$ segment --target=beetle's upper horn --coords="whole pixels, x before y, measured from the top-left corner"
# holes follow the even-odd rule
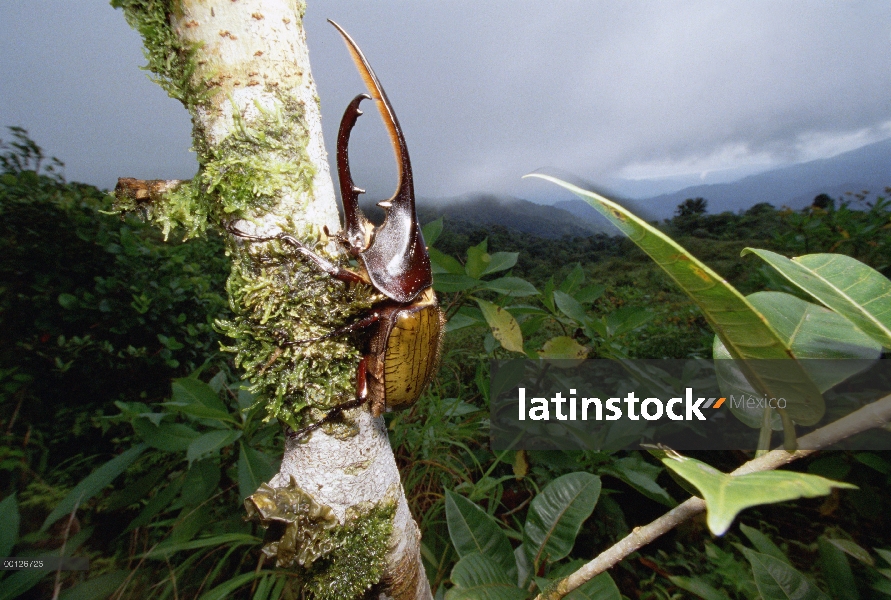
[[[372,99],[376,100],[377,106],[388,132],[396,157],[397,166],[399,173],[399,181],[394,199],[398,196],[401,189],[404,185],[412,186],[410,161],[402,131],[394,111],[376,75],[364,55],[355,42],[337,23],[329,19],[328,22],[332,24],[343,37],[353,60],[367,88]]]
[[[389,297],[401,303],[410,302],[432,283],[432,274],[428,255],[416,215],[411,165],[403,133],[390,103],[377,77],[361,51],[352,39],[339,25],[329,20],[342,36],[371,96],[375,100],[390,137],[395,154],[399,177],[396,191],[391,199],[380,204],[386,208],[385,222],[374,230],[372,243],[359,253],[374,287]],[[346,158],[349,133],[359,114],[358,106],[362,99],[361,95],[353,101],[344,116],[338,140],[338,160],[348,236],[360,240],[367,230],[358,210],[358,197],[351,179]]]

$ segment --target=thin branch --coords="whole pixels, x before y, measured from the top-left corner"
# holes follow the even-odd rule
[[[891,394],[799,439],[799,449],[792,453],[778,449],[747,462],[730,474],[735,476],[772,470],[809,455],[814,452],[869,429],[883,427],[891,421]],[[540,594],[535,600],[557,600],[601,573],[614,566],[631,553],[646,545],[685,521],[705,511],[707,505],[701,498],[692,497],[649,524],[636,528],[627,536],[562,581],[547,596]]]
[[[132,178],[119,178],[114,193],[118,201],[129,200],[136,206],[151,204],[161,199],[163,195],[177,188],[181,185],[188,182],[188,180],[143,180]]]

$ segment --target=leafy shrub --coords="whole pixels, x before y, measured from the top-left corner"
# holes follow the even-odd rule
[[[13,142],[0,146],[0,341],[0,400],[6,429],[23,437],[33,428],[39,445],[55,446],[55,457],[77,454],[77,447],[59,447],[91,428],[86,416],[117,399],[160,398],[166,393],[171,377],[188,373],[216,354],[220,344],[212,323],[228,309],[222,292],[229,264],[218,236],[186,243],[164,242],[153,228],[133,218],[124,219],[101,212],[110,208],[109,195],[90,185],[64,182],[57,169],[40,168],[44,161],[42,150],[21,129],[12,128]]]

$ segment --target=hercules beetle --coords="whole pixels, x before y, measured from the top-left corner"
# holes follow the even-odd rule
[[[282,345],[297,345],[317,341],[373,326],[367,350],[358,366],[356,377],[356,398],[335,406],[319,422],[289,434],[293,439],[308,433],[346,410],[370,402],[372,414],[376,417],[387,409],[402,409],[413,405],[430,381],[438,364],[444,320],[433,289],[430,261],[417,218],[410,161],[401,127],[380,82],[355,42],[339,25],[329,20],[342,36],[369,92],[353,98],[342,117],[337,140],[337,163],[346,226],[335,237],[360,264],[359,272],[341,267],[317,254],[289,234],[266,237],[247,235],[230,224],[229,231],[236,236],[256,241],[280,240],[292,246],[329,275],[344,282],[362,282],[370,284],[387,298],[373,307],[371,312],[356,322],[321,337],[286,342]],[[362,112],[358,106],[365,99],[375,100],[390,137],[396,156],[399,177],[396,191],[392,198],[378,203],[385,211],[385,221],[377,227],[367,219],[358,205],[358,196],[365,191],[354,185],[349,168],[348,148],[351,131]]]

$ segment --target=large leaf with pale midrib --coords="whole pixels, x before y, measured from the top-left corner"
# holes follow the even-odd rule
[[[176,379],[172,384],[173,400],[165,403],[166,406],[171,406],[188,414],[200,418],[209,418],[227,421],[233,420],[229,412],[217,393],[207,384],[197,379],[189,378]]]
[[[823,307],[782,292],[758,292],[747,297],[748,301],[763,315],[796,357],[822,393],[870,366],[871,362],[881,356],[881,345],[852,325],[848,319]],[[739,369],[736,361],[730,361],[731,355],[716,336],[713,349],[716,371],[723,396],[758,396]],[[764,408],[731,402],[730,408],[738,418],[751,427],[760,427]],[[769,368],[784,369],[787,361],[771,361],[760,365],[763,371]],[[774,417],[774,428],[779,429],[779,415]],[[789,415],[796,421],[798,414],[794,409]]]
[[[600,574],[564,596],[564,600],[621,600],[622,596],[616,585],[608,573],[600,573]]]
[[[788,564],[772,556],[754,551],[747,548],[741,549],[752,566],[753,573],[758,590],[764,600],[831,600],[813,582]]]
[[[499,524],[481,508],[470,500],[446,489],[445,505],[447,522],[450,538],[460,558],[475,553],[481,554],[494,560],[512,581],[517,579],[517,569],[512,548],[506,535]]]
[[[271,459],[265,454],[248,445],[239,442],[238,474],[239,492],[242,501],[255,492],[262,483],[271,479],[276,470]]]
[[[806,497],[814,497],[829,494],[832,488],[856,489],[855,485],[829,480],[815,475],[786,471],[773,471],[745,474],[736,476],[724,473],[705,463],[688,457],[671,454],[663,457],[662,461],[666,466],[698,489],[706,503],[708,525],[713,534],[722,535],[727,531],[736,515],[745,508],[763,504],[771,504]]]
[[[528,596],[525,590],[516,586],[500,566],[494,561],[488,557],[477,553],[471,553],[461,558],[451,572],[451,579],[455,586],[446,593],[445,600],[525,600]]]
[[[829,591],[838,600],[861,600],[858,591],[856,581],[845,553],[823,536],[818,539],[819,557],[819,564]]]
[[[533,565],[541,565],[543,561],[554,562],[567,556],[571,550],[582,524],[592,513],[600,494],[601,484],[599,477],[583,472],[576,472],[559,477],[547,485],[531,502],[524,528],[524,538],[523,545],[532,560]]]
[[[793,359],[792,354],[764,317],[734,288],[708,267],[663,233],[617,204],[599,195],[549,176],[534,174],[533,176],[548,180],[573,192],[584,200],[616,226],[656,262],[702,310],[706,319],[734,358],[739,359]],[[739,362],[753,386],[761,393],[770,397],[797,398],[796,403],[787,407],[790,417],[803,425],[812,425],[819,421],[825,411],[822,395],[797,361],[790,360],[784,369],[769,369],[763,374],[756,363]]]
[[[753,253],[763,259],[791,282],[836,312],[846,317],[865,333],[886,348],[891,348],[891,282],[874,269],[848,256],[833,254],[812,254],[790,259],[770,251],[747,248],[742,254]]]

